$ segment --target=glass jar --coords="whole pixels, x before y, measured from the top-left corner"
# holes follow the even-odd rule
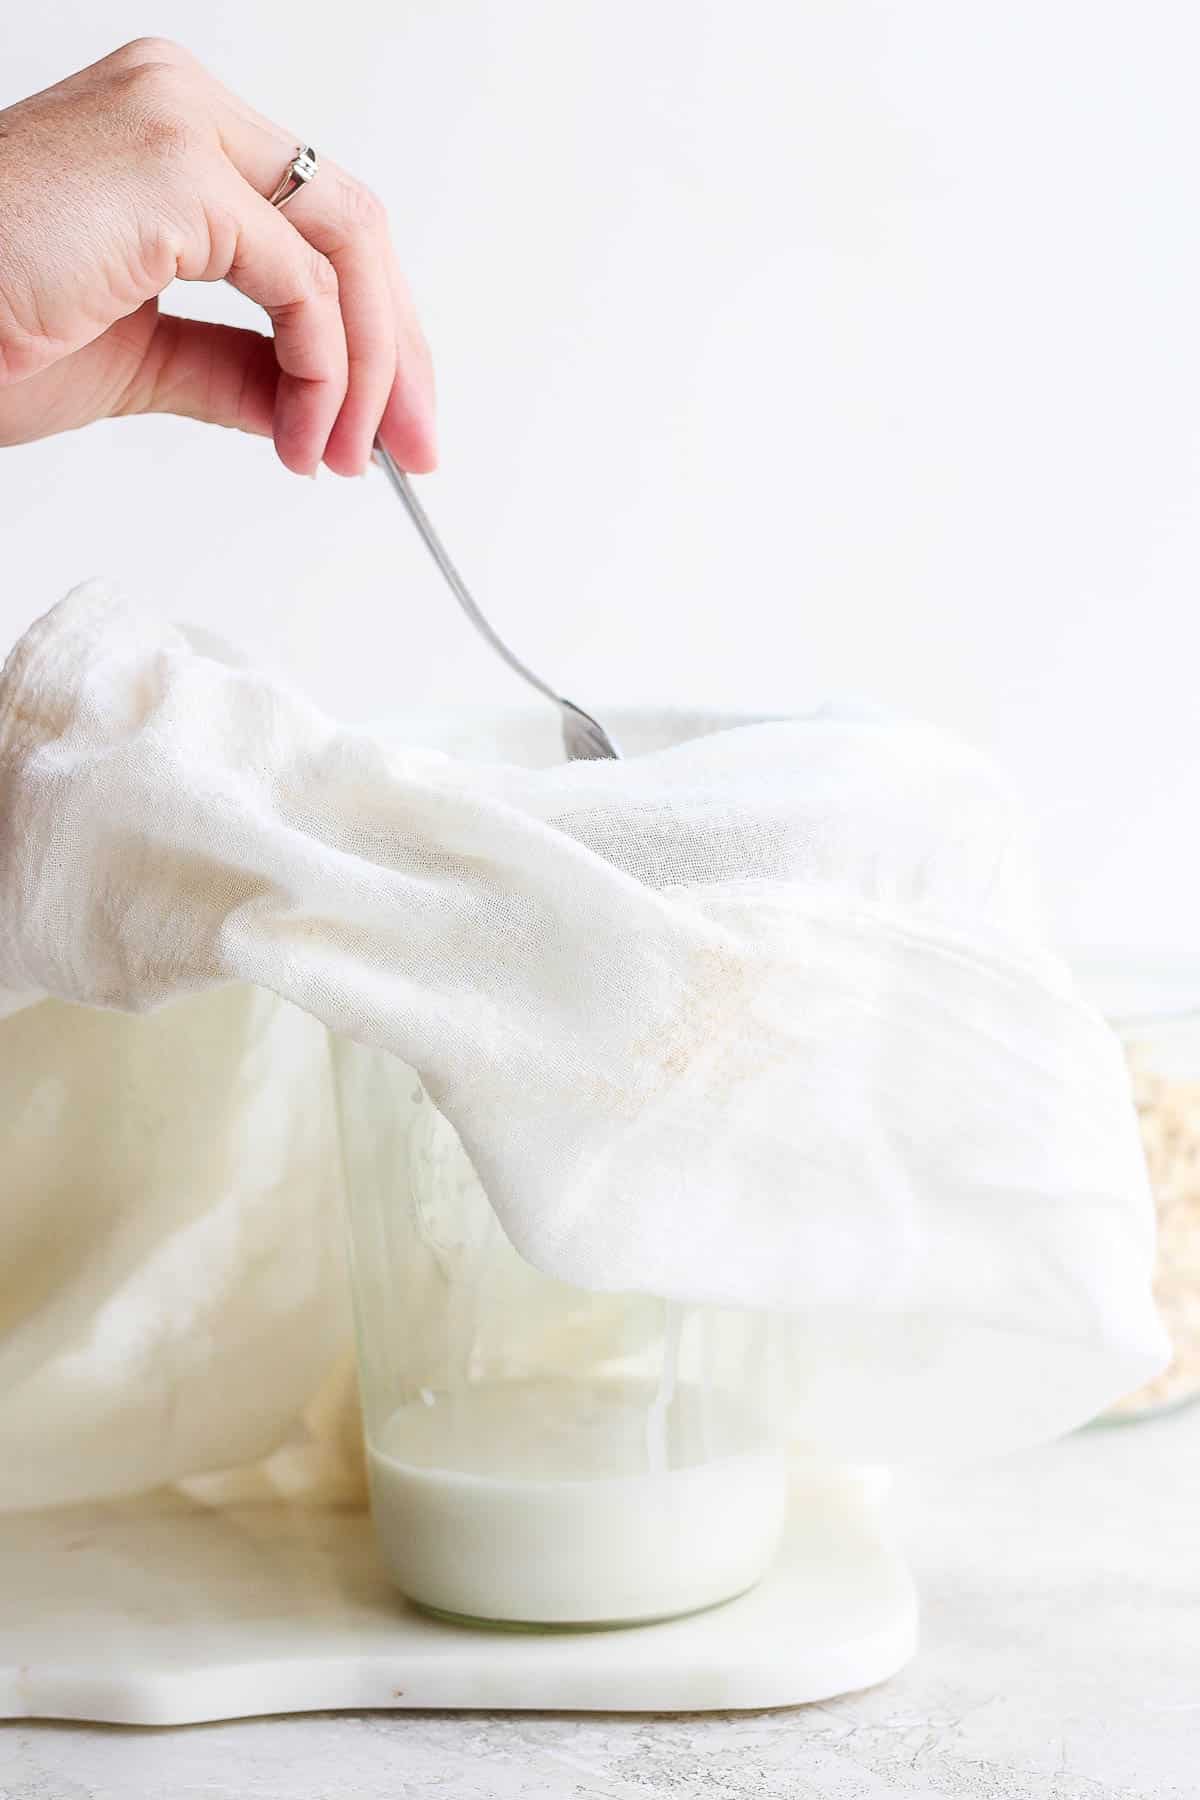
[[[1156,1301],[1172,1344],[1172,1361],[1160,1375],[1111,1407],[1103,1417],[1112,1422],[1132,1421],[1159,1414],[1200,1397],[1200,966],[1182,960],[1110,956],[1083,961],[1079,970],[1083,991],[1109,1018],[1123,1042],[1133,1078],[1134,1093],[1156,1211],[1157,1241],[1154,1284]]]
[[[400,1591],[427,1610],[475,1622],[570,1627],[639,1623],[698,1610],[749,1589],[767,1570],[781,1536],[786,1500],[785,1457],[779,1433],[777,1322],[767,1312],[669,1303],[648,1295],[586,1292],[536,1271],[510,1245],[452,1126],[432,1103],[416,1073],[396,1058],[339,1038],[332,1048],[349,1212],[352,1275],[373,1516],[383,1556]]]

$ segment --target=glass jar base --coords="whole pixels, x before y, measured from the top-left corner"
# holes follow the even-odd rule
[[[1200,1401],[1200,1390],[1193,1389],[1186,1392],[1132,1406],[1118,1406],[1104,1411],[1088,1422],[1086,1429],[1101,1428],[1122,1428],[1168,1417],[1197,1405]]]
[[[407,1603],[421,1614],[447,1624],[469,1629],[528,1635],[564,1635],[626,1630],[664,1623],[713,1611],[738,1599],[758,1585],[757,1581],[735,1594],[677,1612],[658,1613],[646,1616],[608,1620],[536,1622],[479,1617],[451,1611],[422,1601],[409,1595],[404,1596]]]

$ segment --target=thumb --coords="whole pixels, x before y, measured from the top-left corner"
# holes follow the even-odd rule
[[[264,436],[272,436],[278,368],[272,339],[254,331],[160,314],[136,375],[127,388],[120,409],[123,414],[159,412],[180,415]]]

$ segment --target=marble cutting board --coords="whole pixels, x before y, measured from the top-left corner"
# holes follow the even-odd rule
[[[163,1725],[274,1713],[351,1708],[598,1710],[664,1712],[764,1708],[816,1700],[879,1682],[903,1667],[916,1647],[917,1611],[912,1577],[890,1538],[880,1496],[869,1479],[838,1472],[796,1485],[784,1546],[773,1571],[757,1590],[692,1618],[630,1629],[575,1634],[468,1629],[426,1617],[400,1600],[381,1572],[366,1515],[275,1506],[210,1508],[170,1493],[114,1504],[0,1517],[0,1715]]]

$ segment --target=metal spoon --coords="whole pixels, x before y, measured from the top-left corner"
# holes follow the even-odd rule
[[[384,470],[430,554],[469,619],[507,665],[560,709],[563,740],[568,760],[618,759],[621,754],[613,741],[594,718],[555,691],[512,652],[484,616],[450,558],[404,472],[383,445],[376,443],[372,459]]]
[[[384,446],[376,440],[372,458],[384,470],[434,560],[466,614],[489,643],[516,673],[560,708],[563,738],[568,760],[619,759],[619,751],[598,722],[573,703],[558,694],[511,651],[483,615],[449,557],[402,470]],[[318,159],[311,147],[302,146],[270,200],[270,204],[282,209],[317,172]]]

